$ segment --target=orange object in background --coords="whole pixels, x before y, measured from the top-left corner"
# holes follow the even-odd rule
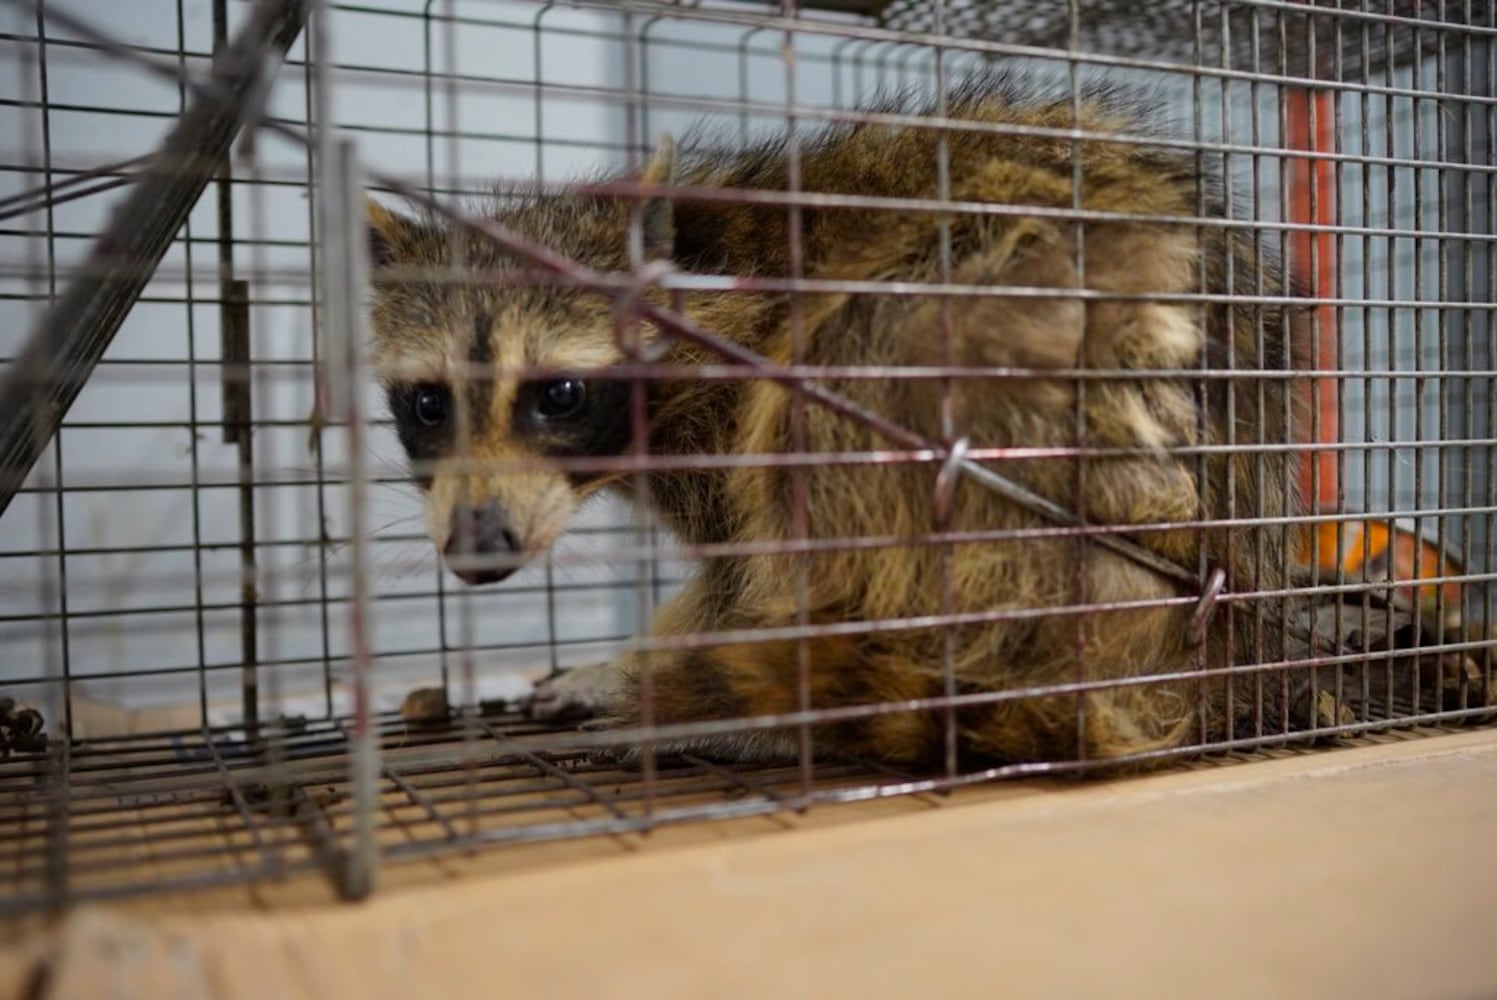
[[[1411,611],[1417,601],[1429,615],[1436,613],[1438,597],[1442,592],[1445,613],[1459,613],[1463,594],[1461,583],[1417,585],[1413,581],[1460,575],[1460,563],[1432,541],[1416,534],[1411,526],[1373,519],[1361,522],[1320,523],[1307,528],[1299,538],[1295,553],[1302,573],[1314,571],[1319,583],[1336,580],[1338,552],[1346,582],[1392,580],[1412,582],[1408,586],[1394,586],[1390,597],[1394,605]],[[1288,173],[1287,213],[1290,223],[1328,227],[1336,225],[1337,178],[1334,161],[1312,157],[1290,157]],[[1286,90],[1286,147],[1311,153],[1330,153],[1336,150],[1333,92],[1301,88]],[[1290,264],[1315,299],[1331,299],[1337,295],[1337,250],[1334,232],[1297,230],[1290,236]],[[1308,448],[1301,456],[1300,487],[1308,510],[1320,513],[1335,512],[1339,500],[1340,474],[1337,450]],[[1336,378],[1320,378],[1309,382],[1316,422],[1300,430],[1308,444],[1334,444],[1340,441]],[[1308,354],[1321,369],[1341,368],[1336,307],[1322,304],[1315,308],[1316,353]]]
[[[1465,571],[1456,555],[1442,550],[1435,540],[1417,535],[1411,522],[1371,519],[1316,524],[1311,531],[1302,533],[1295,548],[1296,563],[1308,582],[1337,583],[1338,553],[1342,580],[1349,585],[1364,582],[1385,584],[1377,591],[1399,609],[1412,611],[1417,604],[1425,615],[1458,615],[1463,604],[1463,584],[1448,578],[1458,577]],[[1418,583],[1447,578],[1445,583]],[[1385,581],[1395,580],[1390,589]],[[1305,543],[1313,537],[1313,547]],[[1355,602],[1356,594],[1347,598]]]
[[[1289,160],[1287,203],[1288,221],[1302,225],[1335,226],[1337,183],[1334,161],[1295,156]],[[1333,93],[1295,88],[1285,93],[1287,130],[1284,141],[1289,149],[1320,153],[1335,152]],[[1297,230],[1290,234],[1290,264],[1315,299],[1331,299],[1337,294],[1337,248],[1333,232]],[[1324,512],[1335,510],[1339,491],[1339,464],[1336,450],[1308,450],[1301,461],[1300,485],[1309,509]],[[1318,443],[1340,442],[1336,379],[1312,379],[1310,390],[1317,423],[1302,429],[1306,435],[1316,430]],[[1305,352],[1319,368],[1339,368],[1339,341],[1335,306],[1321,304],[1315,310],[1316,353]]]

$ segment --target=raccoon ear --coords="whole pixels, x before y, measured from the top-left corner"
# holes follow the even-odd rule
[[[657,197],[646,200],[643,210],[643,240],[646,259],[669,259],[674,255],[675,245],[674,207],[668,198]],[[675,183],[677,175],[674,139],[667,131],[663,135],[641,177],[641,183],[648,185],[670,185]]]
[[[365,199],[365,207],[368,224],[368,244],[371,261],[375,267],[384,267],[394,262],[397,249],[406,239],[413,227],[413,221],[371,199]]]

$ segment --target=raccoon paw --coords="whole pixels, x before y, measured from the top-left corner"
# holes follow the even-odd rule
[[[523,707],[526,717],[536,721],[561,724],[591,719],[607,711],[616,704],[622,690],[620,671],[616,664],[603,663],[572,668],[553,675],[539,682]]]
[[[799,758],[799,744],[793,733],[760,732],[668,739],[654,744],[654,755],[657,765],[666,768],[689,766],[693,757],[721,764],[741,764],[769,766],[794,764]],[[622,743],[610,746],[593,748],[588,752],[595,761],[630,771],[638,771],[643,767],[644,749],[640,743]],[[596,719],[583,725],[581,730],[594,732],[639,725],[617,717]]]

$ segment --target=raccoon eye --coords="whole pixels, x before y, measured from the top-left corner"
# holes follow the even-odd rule
[[[541,388],[537,410],[540,416],[552,420],[563,419],[574,416],[582,409],[586,401],[586,387],[582,381],[574,379],[566,379],[548,383]]]
[[[437,427],[446,422],[449,406],[449,393],[445,387],[432,385],[418,387],[413,399],[412,406],[414,414],[419,422],[428,427]]]

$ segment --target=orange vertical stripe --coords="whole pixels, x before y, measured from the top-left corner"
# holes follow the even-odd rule
[[[1336,176],[1333,162],[1297,157],[1289,160],[1288,222],[1332,226],[1336,217]],[[1333,98],[1332,92],[1297,89],[1286,92],[1287,149],[1332,153],[1335,149]],[[1290,265],[1317,299],[1336,296],[1337,280],[1336,248],[1333,233],[1296,231],[1290,238]],[[1302,459],[1300,472],[1302,493],[1313,509],[1333,509],[1338,495],[1339,473],[1336,451],[1308,451]],[[1319,443],[1336,443],[1340,438],[1335,378],[1314,379],[1310,389],[1319,424]],[[1318,367],[1335,368],[1339,356],[1335,307],[1322,305],[1316,308],[1318,331]],[[1319,468],[1318,491],[1312,470]],[[1305,440],[1309,440],[1310,428],[1304,428]]]

